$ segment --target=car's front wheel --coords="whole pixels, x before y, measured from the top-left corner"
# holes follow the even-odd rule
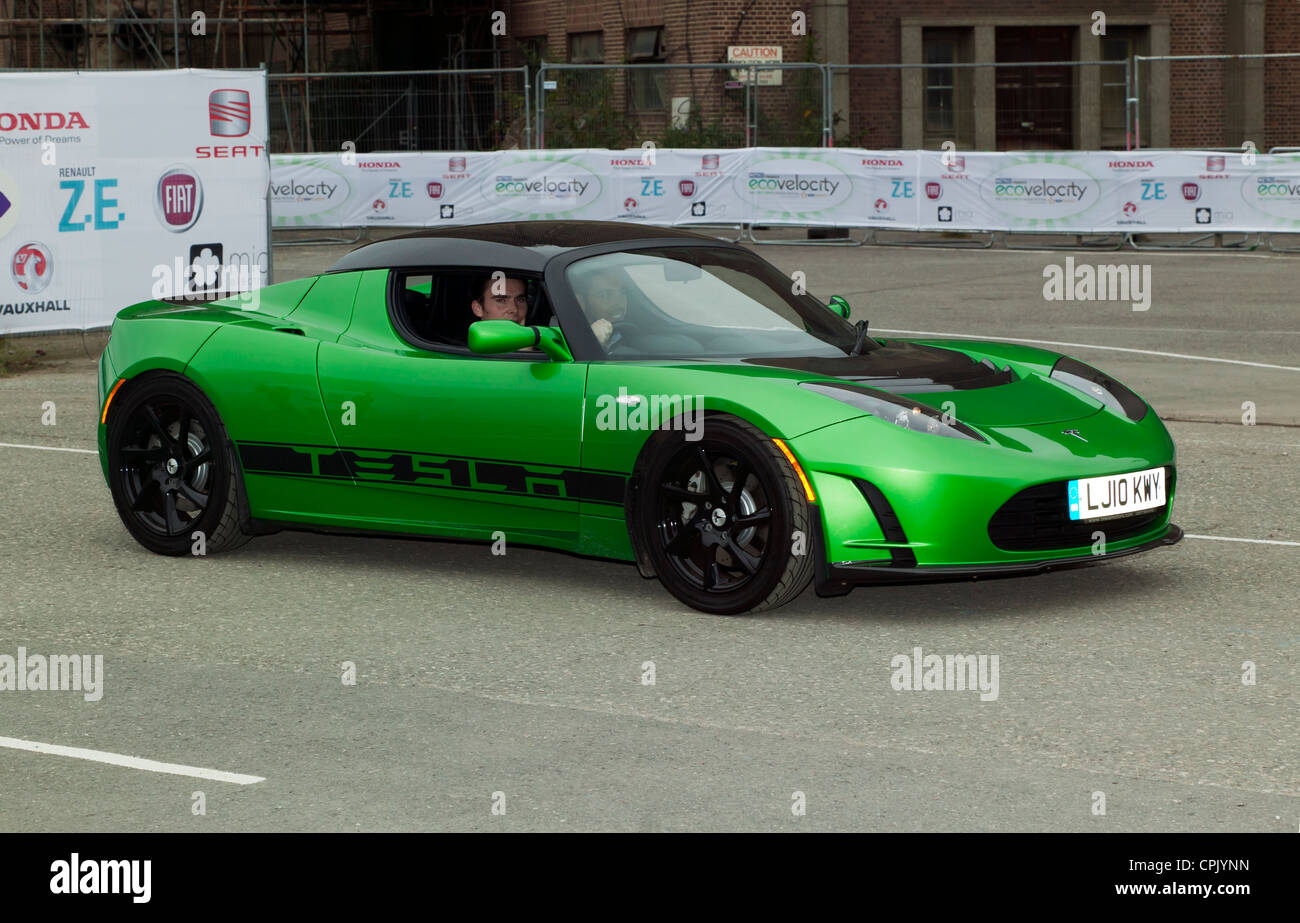
[[[119,514],[129,533],[147,549],[165,555],[218,552],[242,545],[250,536],[241,529],[242,480],[235,452],[217,412],[205,395],[190,380],[173,373],[157,373],[133,384],[110,408],[107,437],[110,488]]]
[[[706,613],[731,614],[774,608],[795,599],[812,580],[814,548],[809,528],[812,511],[793,467],[773,441],[751,424],[734,417],[712,416],[705,419],[700,440],[688,440],[683,432],[660,433],[642,474],[639,505],[640,539],[664,587],[682,602]]]

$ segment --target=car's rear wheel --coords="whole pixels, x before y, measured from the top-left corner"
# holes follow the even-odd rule
[[[112,404],[107,435],[110,486],[119,515],[130,534],[148,550],[167,555],[216,552],[238,547],[250,538],[240,527],[243,492],[242,479],[235,452],[217,412],[205,395],[188,379],[173,373],[157,373],[129,386],[129,390]]]
[[[813,565],[809,518],[812,512],[793,468],[774,442],[751,424],[731,416],[706,417],[701,440],[689,441],[681,431],[660,433],[642,474],[639,513],[642,542],[664,587],[682,602],[706,613],[731,614],[775,608],[797,597],[813,578]]]

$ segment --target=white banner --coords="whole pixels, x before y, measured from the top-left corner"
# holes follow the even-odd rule
[[[265,74],[247,71],[181,70],[151,71],[4,73],[0,82],[0,249],[6,262],[0,280],[0,333],[106,327],[121,308],[158,296],[215,289],[221,282],[265,285],[268,266],[267,189],[270,168],[266,144]]]
[[[905,230],[1094,233],[1221,231],[1226,232],[1300,231],[1300,156],[1201,152],[988,152],[754,148],[730,150],[582,150],[273,156],[273,214],[276,227],[425,226],[566,217],[641,222],[651,225],[748,224],[890,228]]]

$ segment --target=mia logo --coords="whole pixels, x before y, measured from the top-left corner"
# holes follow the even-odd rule
[[[224,261],[224,249],[222,243],[206,243],[193,245],[189,249],[189,272],[190,290],[195,291],[208,291],[216,287]]]

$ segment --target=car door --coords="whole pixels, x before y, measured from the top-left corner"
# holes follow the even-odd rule
[[[387,308],[406,291],[402,275],[374,269],[362,280],[352,326],[337,343],[323,343],[317,360],[320,387],[342,457],[359,486],[357,515],[382,528],[477,539],[497,538],[569,548],[577,544],[582,413],[586,363],[550,361],[543,353],[480,357],[462,348],[411,340],[399,332]],[[427,298],[443,291],[437,270],[430,270],[435,284],[413,281],[411,288]]]

